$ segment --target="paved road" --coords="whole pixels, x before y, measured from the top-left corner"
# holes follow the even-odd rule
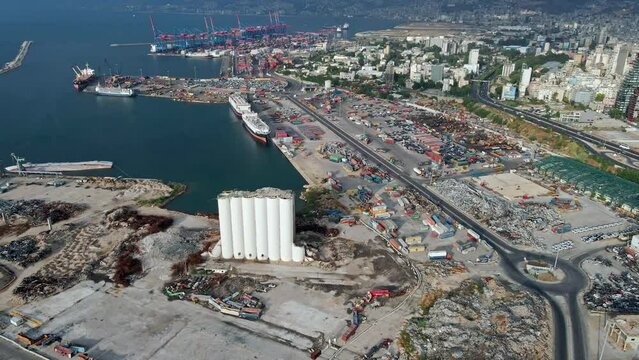
[[[580,269],[573,264],[563,259],[558,262],[558,266],[563,270],[566,276],[563,282],[556,284],[544,284],[533,281],[518,270],[525,258],[542,260],[553,263],[555,257],[543,254],[522,251],[505,242],[493,233],[485,229],[472,218],[455,207],[440,196],[413,179],[407,174],[387,162],[376,153],[293,96],[288,95],[288,99],[304,110],[325,126],[334,132],[353,148],[378,163],[380,167],[412,189],[440,207],[445,212],[460,223],[468,228],[472,228],[500,254],[503,268],[508,276],[518,283],[537,292],[549,301],[553,314],[555,342],[555,359],[574,359],[578,360],[587,358],[582,315],[578,300],[578,292],[585,287],[587,283],[586,277]],[[565,314],[552,296],[564,297],[569,307],[569,314]],[[570,332],[566,325],[571,318]],[[571,348],[569,348],[569,338],[573,339]],[[291,89],[297,89],[300,85],[292,85]]]
[[[584,144],[589,151],[599,155],[601,153],[588,144],[595,144],[602,147],[625,156],[632,160],[639,161],[639,153],[631,150],[622,148],[619,144],[603,139],[550,120],[542,116],[515,108],[493,100],[488,95],[489,83],[485,82],[480,83],[474,82],[472,94],[474,98],[484,104],[494,108],[508,113],[514,116],[521,117],[528,121],[562,134],[574,139]],[[609,159],[621,166],[628,166],[628,164],[611,158]]]
[[[0,338],[0,360],[42,360],[41,358],[33,355],[32,354],[17,347],[14,344],[10,343],[6,340]]]

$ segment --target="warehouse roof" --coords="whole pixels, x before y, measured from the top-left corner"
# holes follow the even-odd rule
[[[634,208],[639,208],[639,184],[624,179],[608,173],[573,159],[555,156],[551,156],[534,163],[539,170],[553,175],[567,182],[572,183],[579,189],[598,193],[611,199],[615,202],[621,204],[626,204]]]

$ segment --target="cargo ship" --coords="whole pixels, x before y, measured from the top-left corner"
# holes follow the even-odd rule
[[[102,86],[99,84],[95,87],[95,91],[97,95],[107,96],[122,97],[131,97],[135,95],[135,92],[131,89],[124,89],[120,87]]]
[[[261,120],[257,113],[250,111],[242,114],[242,119],[245,129],[257,140],[263,143],[267,143],[270,130],[269,126]]]
[[[242,96],[238,94],[234,94],[229,97],[229,103],[233,112],[238,118],[242,119],[242,114],[251,112],[251,107],[247,100]]]
[[[76,76],[73,82],[73,86],[77,91],[81,91],[88,86],[90,82],[94,79],[95,75],[95,71],[86,64],[84,70],[76,66],[72,68]]]
[[[23,163],[19,162],[18,165],[9,166],[4,169],[8,172],[15,173],[42,173],[75,172],[93,170],[111,169],[113,167],[113,163],[108,161],[87,161],[85,162],[68,162],[46,163]]]

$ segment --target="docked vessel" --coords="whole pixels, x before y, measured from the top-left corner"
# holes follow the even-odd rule
[[[90,82],[94,79],[95,75],[95,71],[86,64],[84,70],[76,66],[72,68],[76,76],[73,82],[73,86],[77,91],[81,91],[88,86]]]
[[[344,30],[348,30],[350,26],[351,25],[347,22],[343,24],[342,29]]]
[[[12,173],[50,173],[73,172],[96,170],[111,169],[113,165],[113,162],[103,161],[89,161],[85,162],[71,162],[49,163],[20,163],[17,165],[9,166],[5,168],[6,171]]]
[[[247,100],[242,96],[238,94],[234,94],[229,97],[229,103],[233,112],[237,117],[241,119],[243,114],[246,113],[251,112],[251,107]]]
[[[260,118],[257,113],[250,111],[242,115],[242,119],[245,129],[257,140],[263,143],[267,143],[270,131],[270,127],[262,120]]]
[[[97,95],[107,96],[122,97],[131,97],[135,95],[135,92],[131,89],[124,89],[118,86],[119,87],[102,86],[99,84],[95,87],[95,91]]]

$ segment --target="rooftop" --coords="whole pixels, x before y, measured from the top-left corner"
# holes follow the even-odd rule
[[[249,191],[231,190],[222,192],[218,195],[218,199],[223,198],[271,198],[290,199],[294,199],[294,192],[291,190],[285,190],[274,188],[266,187],[253,191]]]

